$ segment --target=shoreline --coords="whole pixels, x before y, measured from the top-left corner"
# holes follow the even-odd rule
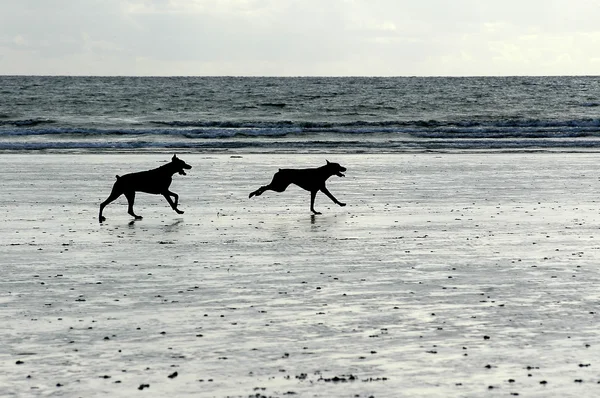
[[[304,149],[291,146],[283,149],[265,148],[261,150],[250,150],[246,148],[205,148],[201,149],[185,147],[161,148],[120,148],[98,149],[94,148],[60,149],[28,149],[18,150],[0,149],[0,154],[15,155],[37,155],[41,154],[56,155],[113,155],[136,154],[143,155],[180,153],[200,156],[207,155],[275,155],[294,155],[305,156],[326,154],[341,155],[372,156],[395,156],[427,154],[446,155],[469,155],[502,154],[508,155],[531,154],[591,154],[600,153],[600,148],[531,148],[509,149],[505,148],[495,149],[409,149],[382,151],[365,148],[365,149],[350,150],[346,148],[338,150],[330,147]]]

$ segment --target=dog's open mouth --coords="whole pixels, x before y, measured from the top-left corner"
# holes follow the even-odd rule
[[[186,175],[185,171],[183,169],[179,171],[179,174],[182,175]]]
[[[341,177],[345,177],[345,175],[343,173],[339,172],[338,171],[337,176]]]

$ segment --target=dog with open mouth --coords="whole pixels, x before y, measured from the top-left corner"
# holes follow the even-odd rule
[[[116,176],[117,180],[114,184],[111,192],[108,198],[100,205],[99,216],[99,222],[101,223],[107,219],[103,215],[104,207],[124,194],[128,202],[128,213],[138,221],[143,218],[135,214],[133,208],[136,192],[142,192],[163,195],[173,210],[180,214],[185,213],[177,208],[179,195],[169,190],[173,174],[178,173],[181,175],[186,175],[185,171],[193,168],[175,155],[174,155],[169,163],[154,169],[140,172],[132,173],[121,176]]]
[[[334,175],[340,177],[344,177],[344,173],[347,169],[339,164],[327,161],[326,165],[317,168],[297,169],[280,169],[273,177],[272,181],[267,185],[263,186],[249,194],[249,198],[260,195],[267,190],[271,190],[277,192],[283,192],[290,184],[294,184],[310,192],[311,193],[310,210],[315,214],[322,214],[314,209],[314,203],[317,192],[321,191],[335,203],[342,207],[347,205],[339,201],[330,193],[325,184],[328,178]]]

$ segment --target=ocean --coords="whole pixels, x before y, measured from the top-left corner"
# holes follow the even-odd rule
[[[0,76],[0,151],[11,152],[43,151],[146,150],[155,151],[176,149],[217,152],[237,151],[252,153],[270,152],[293,153],[392,153],[438,151],[595,151],[600,149],[600,77],[250,77],[74,77]]]

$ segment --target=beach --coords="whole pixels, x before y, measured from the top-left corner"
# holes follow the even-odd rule
[[[600,232],[598,155],[594,153],[499,153],[299,154],[177,153],[193,167],[185,176],[175,175],[170,189],[178,194],[182,215],[175,214],[161,196],[138,193],[134,210],[144,219],[132,222],[123,196],[105,208],[105,223],[98,223],[98,206],[108,195],[117,175],[159,167],[173,155],[166,153],[3,153],[0,157],[0,235],[2,344],[0,350],[0,396],[115,397],[149,396],[196,397],[480,397],[484,396],[589,397],[600,395],[598,315],[600,272]],[[330,177],[326,187],[347,207],[339,207],[319,192],[315,206],[323,215],[310,215],[309,193],[291,185],[284,193],[268,192],[249,200],[248,193],[268,183],[278,168],[318,167],[327,160],[347,166],[346,178]]]

